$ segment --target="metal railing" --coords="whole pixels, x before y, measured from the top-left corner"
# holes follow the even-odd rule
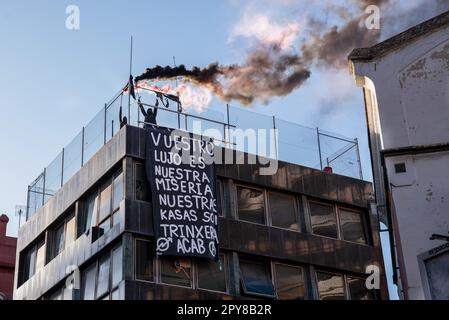
[[[223,142],[225,147],[232,148],[242,151],[248,151],[246,145],[229,141],[229,129],[277,129],[277,136],[276,153],[279,160],[314,168],[321,169],[326,166],[332,167],[334,173],[362,179],[362,173],[358,143],[357,139],[352,139],[315,128],[308,127],[234,106],[226,105],[226,108],[216,109],[211,108],[201,113],[194,110],[181,111],[158,107],[158,114],[157,121],[160,126],[182,129],[194,133],[202,133],[195,132],[194,121],[201,121],[202,130],[213,128],[222,133],[221,137],[211,137]],[[119,114],[121,107],[130,125],[142,127],[143,118],[135,101],[129,106],[126,93],[119,91],[80,132],[56,157],[28,187],[27,200],[26,221],[42,206],[104,145],[120,130]],[[147,107],[155,107],[146,101],[146,97],[142,97],[142,104]]]

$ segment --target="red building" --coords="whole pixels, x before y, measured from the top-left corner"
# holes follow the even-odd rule
[[[9,220],[6,215],[1,215],[0,218],[0,300],[6,299],[7,300],[12,299],[13,295],[14,278],[15,262],[16,252],[17,238],[10,237],[6,236],[6,231]]]

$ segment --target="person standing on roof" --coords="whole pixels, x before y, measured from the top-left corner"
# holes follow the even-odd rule
[[[138,105],[144,117],[145,126],[146,125],[150,125],[148,124],[157,125],[156,116],[157,118],[157,113],[158,109],[156,107],[152,108],[148,108],[146,111],[145,109],[139,98],[138,103]]]

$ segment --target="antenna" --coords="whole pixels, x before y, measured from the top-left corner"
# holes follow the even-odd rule
[[[21,205],[16,205],[15,208],[15,216],[19,216],[19,229],[21,225],[21,218],[23,214],[26,214],[27,208],[27,206]]]

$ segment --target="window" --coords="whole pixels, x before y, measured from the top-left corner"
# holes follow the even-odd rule
[[[99,193],[95,192],[83,202],[83,218],[82,233],[84,233],[90,230],[90,229],[93,225],[93,221],[96,221],[96,216],[98,201],[98,194]]]
[[[115,225],[120,222],[121,217],[119,211],[120,207],[120,203],[123,199],[123,172],[120,170],[105,182],[100,189],[96,189],[93,194],[88,197],[83,203],[83,212],[82,216],[83,221],[82,226],[82,233],[88,232],[92,226],[99,226],[99,236],[103,235]]]
[[[223,217],[224,216],[223,195],[223,183],[221,180],[217,180],[216,185],[217,203],[217,209],[218,215]]]
[[[321,300],[345,300],[345,294],[343,276],[341,275],[333,274],[325,272],[316,272],[316,276],[317,280],[319,295]]]
[[[198,288],[203,289],[221,292],[227,292],[225,263],[225,259],[224,255],[220,255],[220,261],[217,262],[213,260],[198,260],[197,266],[198,284]]]
[[[192,287],[191,274],[191,259],[183,259],[168,257],[162,257],[161,260],[161,282],[165,284],[177,285],[179,286]]]
[[[64,223],[58,227],[54,233],[54,244],[52,258],[58,256],[64,249],[64,241],[65,227],[65,223]]]
[[[339,217],[342,234],[343,239],[349,241],[366,244],[366,239],[364,231],[364,225],[361,212],[350,211],[348,210],[339,209]]]
[[[81,292],[83,300],[93,300],[97,299],[102,300],[107,300],[121,297],[118,287],[123,278],[122,255],[122,246],[121,244],[117,246],[106,255],[96,262],[83,272],[82,277],[82,283]],[[116,291],[115,295],[110,293]]]
[[[338,238],[336,218],[334,207],[331,205],[324,204],[310,201],[309,204],[310,214],[313,233],[320,235],[334,238]]]
[[[122,247],[121,245],[112,251],[112,287],[117,287],[122,280],[123,278],[123,253]]]
[[[45,242],[46,241],[42,240],[37,242],[37,244],[33,245],[25,252],[21,253],[20,262],[20,277],[18,281],[18,286],[22,285],[22,284],[28,280],[41,268],[45,265]]]
[[[371,300],[374,298],[373,295],[373,291],[367,289],[365,283],[365,279],[351,277],[347,277],[350,299],[353,300]]]
[[[99,224],[103,221],[111,214],[111,196],[112,188],[111,183],[109,180],[102,188],[100,192],[100,196],[99,215],[98,222]]]
[[[287,300],[303,300],[305,297],[305,286],[304,281],[303,270],[301,267],[297,267],[281,264],[276,263],[274,266],[276,283],[276,291],[278,299]]]
[[[46,260],[45,262],[46,256],[46,251],[45,242],[43,239],[42,241],[38,243],[37,247],[36,264],[36,271],[41,269],[41,268],[45,266]]]
[[[260,261],[254,261],[246,259],[239,259],[240,266],[241,278],[243,290],[244,294],[250,294],[266,296],[274,297],[274,290],[273,285],[271,279],[270,272],[267,263]]]
[[[102,296],[109,291],[109,285],[110,263],[110,259],[109,254],[108,256],[101,259],[99,263],[98,274],[97,282],[98,280],[97,288],[96,297],[100,297]]]
[[[264,192],[260,190],[238,186],[237,189],[238,213],[239,220],[246,221],[261,224],[265,224],[265,213]]]
[[[136,200],[151,202],[151,199],[150,190],[146,174],[145,165],[141,163],[136,163],[135,166],[135,192]]]
[[[67,220],[66,225],[66,233],[65,244],[65,248],[69,247],[75,240],[76,236],[76,218],[74,214]]]
[[[50,294],[49,300],[73,300],[73,290],[69,289],[64,287],[63,289],[59,289],[51,295]]]
[[[123,197],[123,173],[121,172],[115,176],[113,182],[113,199],[112,208],[114,212],[120,208],[120,202],[122,201]]]
[[[283,228],[295,230],[299,230],[298,218],[296,210],[295,197],[289,195],[285,195],[269,192],[269,200],[272,226]]]
[[[135,276],[136,280],[153,281],[153,250],[151,242],[137,239],[135,245]]]
[[[56,257],[70,245],[72,244],[75,238],[76,230],[75,226],[76,224],[75,216],[76,215],[72,214],[61,223],[52,233],[53,240],[52,241],[52,247],[51,251],[50,260]]]
[[[94,300],[95,298],[96,273],[96,263],[90,267],[86,270],[84,272],[82,278],[82,296],[83,300]]]

